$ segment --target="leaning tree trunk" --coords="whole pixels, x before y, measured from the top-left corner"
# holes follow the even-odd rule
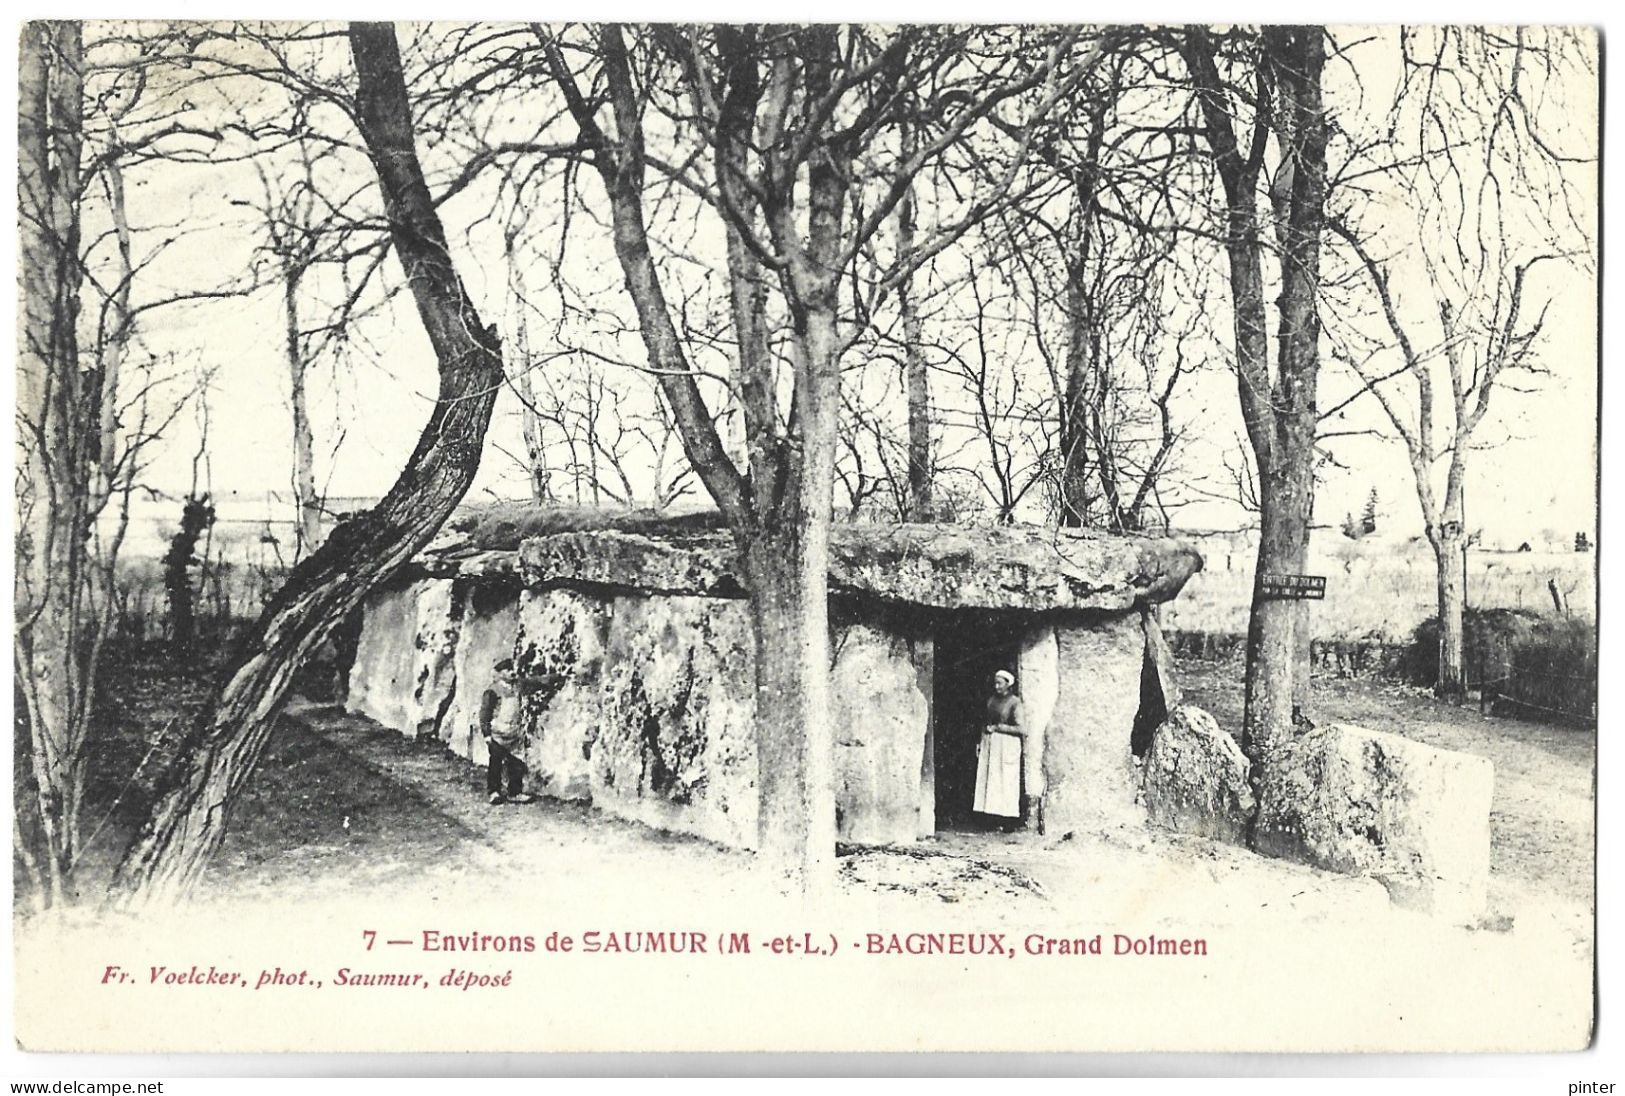
[[[222,676],[223,684],[192,725],[116,875],[114,901],[126,907],[183,899],[197,882],[224,837],[231,809],[264,749],[279,704],[295,671],[378,584],[413,556],[433,536],[472,484],[502,373],[498,338],[482,321],[454,269],[445,235],[417,158],[402,66],[393,30],[388,24],[351,24],[350,39],[358,76],[357,121],[379,179],[394,245],[439,362],[440,382],[436,405],[403,472],[383,500],[369,512],[336,528],[323,546],[294,569]]]

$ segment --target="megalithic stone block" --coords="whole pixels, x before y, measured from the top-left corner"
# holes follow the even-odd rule
[[[1254,846],[1258,851],[1345,873],[1372,876],[1383,883],[1396,905],[1427,912],[1455,923],[1472,924],[1483,916],[1487,898],[1493,765],[1485,758],[1429,746],[1392,734],[1352,725],[1328,725],[1314,728],[1280,747],[1264,767]]]
[[[1142,779],[1146,806],[1151,822],[1162,828],[1245,846],[1256,806],[1249,780],[1249,762],[1232,737],[1205,711],[1190,704],[1174,708],[1156,729],[1144,760]]]

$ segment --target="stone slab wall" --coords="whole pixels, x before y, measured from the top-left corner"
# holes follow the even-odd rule
[[[934,832],[934,782],[930,777],[932,645],[928,638],[911,639],[862,622],[843,628],[835,638],[832,674],[832,713],[834,721],[837,828],[842,840],[868,844],[909,843],[924,833]]]
[[[482,766],[487,754],[476,725],[480,699],[500,658],[513,657],[521,672],[550,682],[524,700],[530,791],[560,799],[589,801],[612,814],[737,847],[755,847],[757,808],[752,646],[745,602],[717,597],[591,593],[561,588],[519,589],[478,579],[434,577],[383,592],[369,602],[352,675],[348,707],[407,734],[437,734],[452,751]],[[1047,823],[1063,829],[1144,818],[1135,801],[1129,739],[1137,707],[1145,638],[1138,614],[1096,614],[1082,621],[1034,627],[1018,654],[1025,712],[1033,733],[1025,759],[1028,795],[1045,795]],[[840,840],[876,844],[907,842],[934,832],[932,643],[925,628],[892,616],[843,622],[833,638],[836,808]]]
[[[368,604],[350,680],[347,707],[409,736],[437,734],[456,694],[454,660],[460,627],[460,605],[453,595],[452,579],[422,579],[376,595]]]
[[[1059,647],[1055,627],[1041,627],[1033,630],[1023,642],[1017,656],[1017,670],[1020,683],[1023,714],[1029,729],[1023,752],[1023,779],[1025,792],[1029,797],[1042,796],[1045,791],[1044,759],[1048,732],[1054,717],[1060,693]]]
[[[753,705],[754,682],[749,621],[743,601],[693,597],[616,597],[612,605],[600,680],[600,715],[591,749],[590,789],[593,803],[603,809],[666,830],[696,834],[727,845],[748,848],[755,846],[757,813]]]
[[[1076,827],[1144,822],[1145,815],[1135,796],[1135,763],[1131,749],[1131,736],[1140,701],[1145,638],[1138,614],[1114,614],[1056,627],[1058,696],[1045,739],[1043,766],[1046,830],[1053,835]]]
[[[523,674],[550,680],[545,690],[528,695],[523,703],[530,736],[525,759],[530,769],[531,791],[566,800],[591,800],[592,754],[604,718],[603,673],[613,607],[604,599],[566,589],[521,592],[517,606],[516,665]]]
[[[462,600],[461,622],[452,665],[455,684],[453,700],[440,727],[440,737],[454,753],[484,763],[484,745],[478,730],[479,699],[493,681],[496,661],[514,656],[514,641],[518,623],[517,605],[512,592],[469,584],[459,594]]]

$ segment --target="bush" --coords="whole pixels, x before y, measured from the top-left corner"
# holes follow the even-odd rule
[[[1469,609],[1464,613],[1463,636],[1466,677],[1471,688],[1507,677],[1511,669],[1511,652],[1514,646],[1533,634],[1545,618],[1536,612],[1520,609],[1492,608],[1488,609]],[[1439,622],[1436,615],[1427,618],[1416,627],[1400,668],[1400,676],[1409,683],[1424,686],[1434,686],[1438,677]]]
[[[1588,726],[1595,723],[1598,685],[1596,629],[1592,622],[1569,617],[1543,618],[1534,629],[1511,645],[1508,679],[1496,687],[1495,712],[1550,722],[1562,722]]]

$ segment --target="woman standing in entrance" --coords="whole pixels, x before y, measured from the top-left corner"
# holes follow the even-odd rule
[[[994,695],[988,699],[986,706],[987,720],[980,743],[973,809],[982,813],[1018,821],[1021,815],[1022,753],[1026,732],[1021,700],[1013,691],[1015,679],[1010,671],[1001,669],[994,674]]]

